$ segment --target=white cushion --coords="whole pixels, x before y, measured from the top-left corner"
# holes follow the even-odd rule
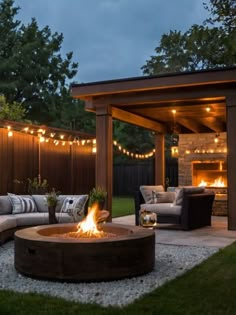
[[[75,221],[80,221],[84,215],[84,208],[86,203],[88,199],[88,195],[80,195],[78,196],[67,196],[64,200],[61,210],[62,213],[66,213],[70,215],[74,218]]]
[[[151,212],[155,212],[157,215],[180,215],[181,213],[181,206],[174,205],[173,203],[161,203],[159,204],[141,204],[140,208],[144,210],[144,209]]]
[[[35,205],[34,201],[30,196],[26,197],[21,196],[9,193],[8,192],[8,196],[12,205],[12,214],[23,213],[37,212],[37,209]]]

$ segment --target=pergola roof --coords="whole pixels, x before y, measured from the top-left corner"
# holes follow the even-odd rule
[[[107,191],[107,209],[111,212],[112,206],[113,158],[112,119],[114,118],[155,131],[155,149],[155,184],[165,183],[164,162],[164,133],[173,132],[173,123],[177,122],[179,126],[178,133],[184,133],[227,132],[227,141],[228,215],[229,229],[236,230],[236,213],[235,209],[236,199],[235,189],[236,185],[236,129],[235,125],[236,119],[236,67],[202,71],[190,72],[124,79],[72,85],[72,96],[85,101],[86,109],[96,112],[96,138],[97,142],[96,167],[96,185],[104,187]],[[177,112],[173,118],[173,108]],[[205,111],[208,106],[211,111]]]
[[[124,79],[78,84],[72,86],[72,96],[80,99],[85,100],[87,110],[95,111],[102,107],[106,106],[111,108],[112,117],[133,124],[162,133],[167,133],[172,131],[173,125],[173,116],[172,109],[176,109],[176,121],[178,125],[178,133],[185,133],[221,132],[226,131],[226,95],[230,96],[236,86],[236,67],[210,70],[159,75],[157,76],[147,76]],[[207,107],[211,108],[209,112],[205,111]]]

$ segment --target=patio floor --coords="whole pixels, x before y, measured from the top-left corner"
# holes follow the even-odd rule
[[[231,231],[227,230],[227,217],[216,216],[212,216],[212,226],[198,229],[190,231],[183,231],[176,228],[174,229],[173,225],[161,224],[156,229],[156,243],[160,244],[179,245],[197,246],[204,247],[211,247],[222,248],[236,241],[236,231]],[[134,215],[127,216],[118,218],[114,218],[113,221],[115,223],[134,225],[135,220]]]

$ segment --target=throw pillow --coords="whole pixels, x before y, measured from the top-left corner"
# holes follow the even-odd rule
[[[32,198],[31,197],[27,197],[19,196],[14,194],[8,193],[8,196],[12,205],[13,211],[12,209],[12,214],[27,213],[33,212],[37,212],[37,210],[34,202]]]
[[[175,201],[176,193],[174,192],[155,192],[154,190],[153,194],[154,198],[153,200],[154,202],[152,203],[173,203],[174,199]]]
[[[65,198],[61,209],[61,212],[67,213],[72,216],[77,220],[83,216],[84,214],[84,208],[86,203],[88,199],[88,195],[82,195],[78,197],[73,196],[69,196]]]
[[[140,186],[140,190],[146,204],[147,203],[153,203],[153,191],[158,192],[164,192],[164,187],[162,185],[152,186],[146,185],[148,186]]]

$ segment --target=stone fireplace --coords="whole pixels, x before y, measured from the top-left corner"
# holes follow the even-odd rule
[[[213,215],[227,215],[227,163],[226,158],[227,152],[226,133],[214,134],[203,133],[205,134],[179,134],[179,156],[178,160],[179,166],[179,186],[191,185],[198,186],[204,186],[215,191],[216,195],[213,210]]]

